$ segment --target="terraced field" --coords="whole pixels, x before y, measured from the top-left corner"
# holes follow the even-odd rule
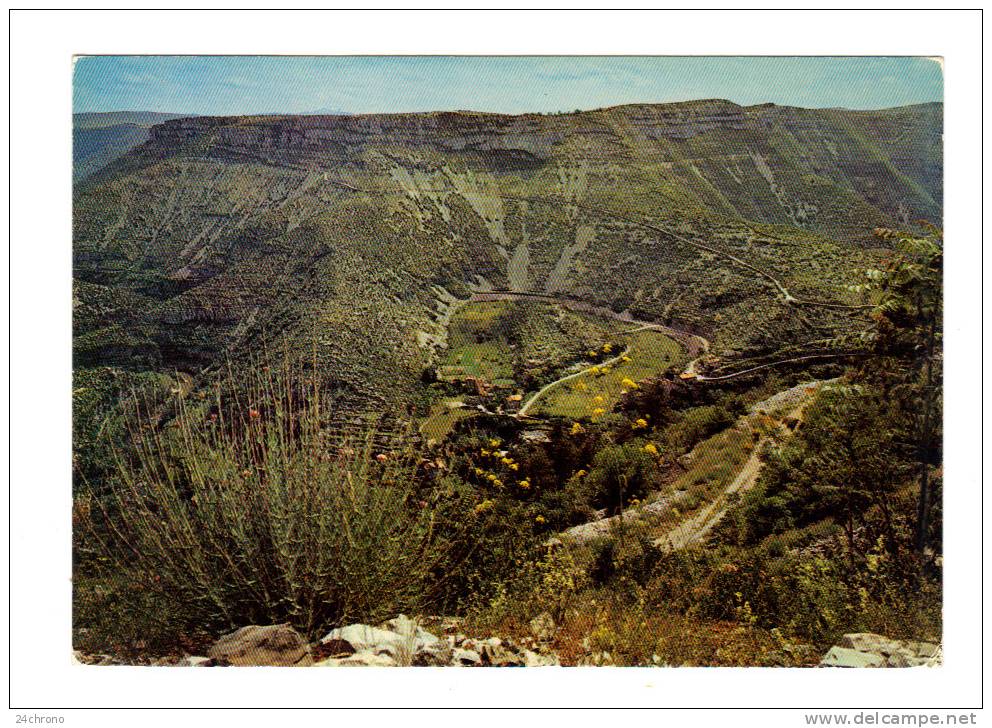
[[[441,442],[449,435],[456,423],[471,416],[476,411],[466,406],[459,398],[445,398],[444,400],[435,404],[431,409],[430,413],[420,426],[420,432],[426,441]]]
[[[461,309],[450,321],[447,335],[448,349],[438,369],[439,378],[447,382],[467,377],[481,378],[489,382],[512,379],[513,353],[508,335],[511,324],[506,318],[512,309],[512,304],[496,302],[490,305],[471,304]]]
[[[607,321],[597,317],[571,311],[553,302],[533,301],[492,300],[467,302],[451,317],[446,335],[447,347],[439,361],[438,372],[440,380],[447,381],[476,378],[498,386],[525,386],[557,374],[565,366],[581,359],[589,349],[596,349],[609,342],[610,328]]]

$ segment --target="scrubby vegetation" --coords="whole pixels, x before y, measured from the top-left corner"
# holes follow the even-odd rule
[[[314,377],[287,369],[274,374],[269,370],[238,386],[231,400],[189,401],[177,397],[175,415],[163,429],[156,426],[149,403],[135,399],[126,450],[116,450],[116,474],[99,487],[80,487],[74,510],[78,583],[76,620],[87,644],[103,641],[124,650],[136,641],[171,644],[198,630],[221,630],[241,624],[290,622],[310,635],[347,620],[382,620],[402,611],[421,611],[442,605],[456,605],[470,594],[485,594],[486,582],[504,576],[515,552],[527,553],[526,532],[499,530],[487,537],[487,512],[460,481],[418,458],[402,439],[394,443],[371,432],[361,438],[339,437],[327,426],[332,417]]]

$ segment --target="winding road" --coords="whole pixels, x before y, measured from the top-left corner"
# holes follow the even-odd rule
[[[618,313],[608,308],[569,298],[542,293],[523,291],[487,291],[474,293],[466,302],[514,301],[525,300],[542,300],[554,303],[570,309],[598,315],[635,326],[618,334],[626,334],[648,329],[659,331],[680,344],[688,357],[693,357],[685,370],[693,373],[700,354],[709,351],[709,341],[698,335],[653,322],[637,320],[627,312]],[[525,417],[530,409],[543,395],[560,384],[582,376],[597,366],[612,365],[629,352],[629,346],[622,352],[608,360],[564,376],[544,386],[528,399],[517,413],[517,417]]]
[[[654,544],[666,551],[678,550],[693,544],[702,543],[725,515],[730,505],[731,496],[746,491],[755,485],[762,468],[761,454],[762,446],[772,436],[766,435],[759,439],[750,455],[733,480],[718,496],[692,516],[669,530],[663,535],[655,539]],[[825,382],[806,382],[780,392],[752,407],[752,413],[774,402],[795,401],[794,405],[780,416],[780,432],[785,436],[791,435],[792,431],[781,423],[788,419],[801,417],[803,411],[814,400],[813,396]]]
[[[783,364],[819,359],[832,359],[865,356],[865,354],[860,352],[851,352],[847,353],[834,353],[809,355],[778,360],[748,368],[727,374],[718,376],[696,375],[696,380],[711,382],[728,380],[757,371]]]
[[[510,301],[529,300],[543,300],[563,306],[572,310],[595,314],[607,318],[611,318],[619,322],[632,325],[638,328],[622,333],[630,333],[634,331],[648,328],[658,330],[683,345],[689,357],[695,357],[709,349],[709,341],[701,336],[690,332],[654,322],[635,319],[629,312],[617,312],[612,309],[565,296],[536,292],[524,291],[492,290],[475,292],[466,302]]]
[[[528,409],[542,396],[548,391],[563,383],[582,376],[595,368],[605,366],[610,366],[623,358],[629,352],[630,347],[628,346],[616,356],[608,360],[595,364],[571,374],[560,378],[546,385],[539,390],[523,404],[517,414],[518,418],[525,417]]]
[[[654,538],[654,544],[665,551],[678,550],[704,541],[726,513],[730,505],[731,496],[747,491],[756,483],[762,467],[760,455],[762,445],[770,437],[766,435],[758,441],[750,455],[727,487],[700,509],[674,526],[665,527],[662,533]],[[662,526],[670,509],[677,501],[678,493],[667,492],[650,502],[626,510],[624,514],[599,519],[571,527],[549,542],[587,543],[591,540],[608,535],[615,526],[624,520],[635,523],[645,522],[655,530]],[[801,416],[804,409],[812,402],[815,391],[832,380],[816,382],[806,382],[782,391],[752,406],[751,413],[741,418],[733,427],[751,428],[750,419],[766,409],[774,410],[785,409],[778,414],[780,420]],[[782,435],[788,435],[792,432],[783,426]]]

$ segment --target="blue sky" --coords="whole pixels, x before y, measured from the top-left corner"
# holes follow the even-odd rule
[[[508,113],[568,111],[639,102],[650,103],[721,97],[744,105],[767,102],[807,107],[881,108],[943,99],[942,72],[937,62],[921,58],[867,57],[446,57],[96,56],[78,59],[74,73],[74,111],[79,112],[134,110],[219,115],[345,111],[355,113],[443,110],[473,110]]]

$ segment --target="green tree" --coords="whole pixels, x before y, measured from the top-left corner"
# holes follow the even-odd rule
[[[653,460],[636,441],[621,445],[609,445],[600,450],[593,459],[592,468],[586,479],[586,486],[590,502],[596,506],[607,508],[612,514],[621,512],[625,504],[634,498],[642,498],[650,489],[656,474],[656,468]]]
[[[875,356],[862,367],[861,375],[864,380],[877,385],[913,422],[919,485],[915,544],[916,550],[922,553],[928,542],[933,494],[931,486],[933,468],[941,463],[940,424],[942,405],[942,376],[943,258],[942,235],[936,228],[930,228],[927,235],[920,237],[881,228],[875,230],[875,235],[893,245],[896,254],[883,267],[867,271],[864,289],[875,295],[876,303],[871,315],[873,324],[862,337]]]
[[[912,448],[907,445],[906,421],[877,389],[843,383],[826,389],[807,413],[803,426],[794,438],[770,459],[759,483],[760,498],[749,499],[753,504],[747,516],[748,541],[754,542],[771,533],[778,533],[829,518],[835,519],[843,528],[851,555],[856,551],[855,532],[873,506],[881,513],[889,547],[898,545],[890,502],[892,493],[912,472]]]

